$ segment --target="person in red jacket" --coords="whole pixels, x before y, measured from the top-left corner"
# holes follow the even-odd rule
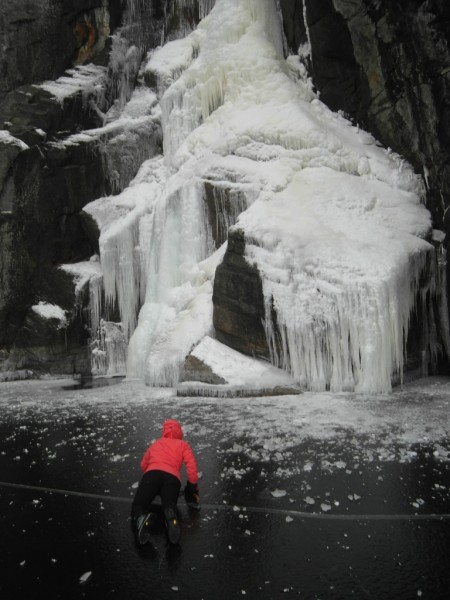
[[[144,544],[149,540],[151,523],[154,513],[149,512],[149,508],[156,496],[160,496],[169,539],[172,544],[177,544],[180,539],[180,529],[176,509],[177,502],[181,486],[180,470],[184,463],[186,467],[188,481],[185,490],[185,498],[189,505],[199,508],[198,474],[195,456],[189,444],[183,440],[183,433],[180,423],[175,420],[167,420],[163,425],[162,437],[150,445],[146,451],[141,461],[141,468],[144,473],[141,479],[132,504],[131,515],[139,544]]]

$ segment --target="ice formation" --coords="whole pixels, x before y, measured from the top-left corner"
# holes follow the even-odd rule
[[[404,358],[404,337],[418,291],[420,275],[430,269],[430,244],[411,234],[425,234],[428,217],[415,194],[392,188],[383,182],[322,168],[304,169],[296,173],[287,187],[269,201],[259,200],[237,221],[251,241],[247,247],[247,257],[261,269],[266,307],[266,334],[272,344],[273,362],[292,373],[304,385],[316,391],[347,389],[361,391],[389,391],[392,372],[401,372]],[[271,318],[273,306],[277,316],[277,333]],[[282,334],[279,348],[275,342],[276,333]]]
[[[196,30],[151,52],[141,70],[154,82],[161,114],[164,154],[145,161],[133,182],[118,195],[97,200],[86,208],[97,220],[101,229],[100,248],[106,304],[119,307],[124,335],[129,338],[127,376],[144,378],[151,385],[176,384],[183,359],[205,336],[212,335],[212,288],[215,269],[226,248],[217,246],[205,201],[205,189],[208,184],[214,189],[218,230],[236,226],[243,230],[247,242],[246,257],[261,273],[267,308],[266,330],[275,364],[290,372],[310,390],[351,389],[370,392],[389,391],[392,374],[403,369],[405,337],[421,278],[431,263],[432,246],[423,240],[430,233],[430,217],[421,203],[422,186],[410,167],[395,154],[380,147],[374,139],[325,106],[314,93],[300,56],[284,58],[282,29],[275,0],[220,0],[201,3],[205,16]],[[224,216],[220,206],[221,193],[235,200],[234,208]],[[271,321],[272,308],[276,309],[277,329]],[[144,92],[138,88],[130,102]]]

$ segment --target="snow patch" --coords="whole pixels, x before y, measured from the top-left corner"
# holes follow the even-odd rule
[[[65,74],[54,81],[46,81],[41,84],[35,86],[48,92],[52,95],[62,104],[66,98],[74,95],[80,92],[86,93],[98,91],[102,91],[104,83],[106,78],[107,68],[97,65],[89,64],[78,66],[72,69],[67,70]]]
[[[44,319],[48,320],[52,319],[59,320],[58,329],[62,328],[67,327],[68,323],[65,311],[61,307],[57,305],[41,301],[38,304],[31,307],[34,312]]]
[[[11,135],[9,131],[5,130],[0,130],[0,143],[3,143],[18,146],[21,150],[25,150],[29,148],[29,147],[26,143],[19,139]]]
[[[80,576],[79,581],[80,584],[84,584],[85,583],[90,579],[92,575],[92,571],[87,571]]]
[[[287,494],[286,490],[274,489],[276,490],[271,491],[271,495],[275,498],[280,498],[286,496]]]

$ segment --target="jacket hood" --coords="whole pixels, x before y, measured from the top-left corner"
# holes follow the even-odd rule
[[[181,426],[179,422],[175,420],[166,420],[163,425],[163,438],[182,439],[183,437],[183,432]]]

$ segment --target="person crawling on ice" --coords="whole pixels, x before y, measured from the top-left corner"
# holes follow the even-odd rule
[[[179,544],[181,534],[176,506],[181,486],[180,470],[184,462],[186,468],[188,480],[184,492],[186,501],[189,506],[200,509],[197,463],[194,454],[189,444],[183,440],[183,433],[180,423],[175,420],[166,420],[163,425],[162,437],[148,447],[140,463],[143,474],[132,504],[131,516],[138,542],[143,545],[150,540],[150,529],[152,521],[155,517],[155,513],[149,512],[151,504],[156,496],[160,496],[168,536],[170,544]]]

